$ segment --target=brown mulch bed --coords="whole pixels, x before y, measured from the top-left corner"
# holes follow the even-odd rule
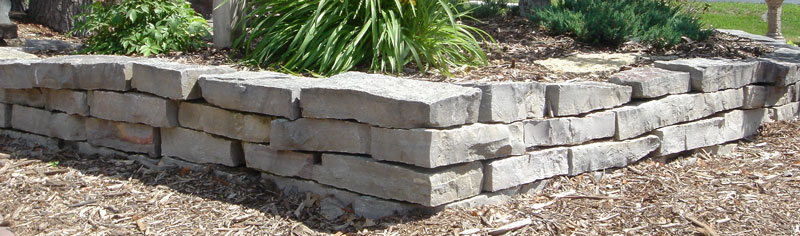
[[[800,121],[768,124],[759,136],[740,142],[734,154],[722,156],[701,154],[687,155],[668,161],[647,159],[626,168],[553,179],[542,194],[517,196],[509,203],[497,206],[448,210],[429,216],[398,217],[375,221],[361,219],[346,215],[334,221],[323,220],[314,197],[296,195],[283,195],[272,186],[261,181],[256,173],[229,170],[221,175],[205,170],[154,170],[125,159],[114,157],[81,156],[69,151],[54,152],[40,148],[28,148],[6,138],[0,140],[0,227],[8,227],[19,235],[59,235],[74,234],[123,235],[138,234],[161,235],[189,234],[208,235],[311,235],[346,233],[356,235],[452,235],[467,231],[487,235],[491,230],[516,222],[526,223],[511,231],[511,235],[686,235],[690,234],[723,235],[800,235]],[[220,176],[237,176],[231,179]]]

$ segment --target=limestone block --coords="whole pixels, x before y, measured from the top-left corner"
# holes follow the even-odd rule
[[[525,153],[527,149],[526,145],[524,141],[524,122],[514,122],[516,123],[509,124],[508,127],[510,134],[510,141],[512,150],[510,155],[521,155]]]
[[[739,110],[735,110],[724,113],[718,116],[724,118],[723,128],[721,132],[725,142],[737,140],[754,135],[758,133],[758,128],[763,124],[769,121],[768,109],[761,109]]]
[[[478,122],[489,123],[494,123],[498,122],[507,123],[522,120],[526,118],[543,117],[545,108],[544,98],[545,86],[539,83],[519,82],[509,82],[506,83],[464,84],[464,86],[478,88],[482,92],[478,118]]]
[[[656,67],[669,70],[689,72],[693,91],[710,92],[726,89],[737,88],[756,82],[756,73],[759,63],[754,61],[744,61],[725,59],[691,58],[693,59],[682,59],[670,61],[658,61],[654,63]]]
[[[370,147],[370,126],[360,123],[345,121],[326,119],[314,119],[303,118],[293,121],[282,119],[273,120],[271,124],[270,137],[270,145],[276,149],[285,150],[317,151],[324,152],[338,152],[360,154],[365,154],[369,153]]]
[[[568,148],[552,148],[554,149],[537,150],[523,155],[491,160],[484,162],[484,177],[483,190],[493,192],[533,182],[540,179],[548,178],[559,175],[565,175],[569,173],[568,152]]]
[[[178,117],[181,126],[210,133],[248,142],[269,142],[270,124],[273,118],[267,116],[230,111],[202,103],[181,102]]]
[[[131,66],[131,62],[142,60],[141,58],[133,58],[121,56],[99,55],[76,55],[74,56],[62,56],[45,59],[34,64],[36,83],[39,87],[58,89],[76,89],[93,90],[100,89],[104,90],[125,91],[130,90],[131,86],[130,82],[132,74]]]
[[[36,87],[36,82],[33,67],[30,65],[37,62],[40,60],[22,59],[18,59],[16,60],[0,60],[0,89],[27,89]]]
[[[786,86],[800,81],[800,53],[796,50],[784,48],[780,48],[769,54],[757,59],[761,62],[758,73],[759,82],[773,83],[777,86]]]
[[[154,61],[147,61],[145,62],[137,62],[132,64],[132,76],[131,80],[132,86],[139,91],[151,93],[159,96],[177,100],[183,100],[196,99],[201,97],[200,87],[196,85],[200,75],[207,74],[218,74],[235,72],[235,69],[225,66],[210,66],[188,65],[174,62]]]
[[[91,118],[86,118],[85,124],[88,142],[95,146],[106,147],[127,152],[144,153],[154,157],[160,156],[161,141],[159,129],[145,125],[139,124],[103,120],[89,117]]]
[[[509,156],[514,153],[521,154],[524,150],[520,142],[521,138],[512,136],[511,129],[515,129],[515,134],[519,135],[519,123],[510,129],[509,125],[503,124],[487,124],[478,123],[451,129],[393,129],[372,127],[371,155],[373,159],[404,163],[422,167],[431,168],[459,163]]]
[[[752,85],[744,87],[744,101],[743,108],[748,109],[778,106],[784,105],[792,101],[795,92],[793,86],[782,87]]]
[[[620,72],[613,75],[609,78],[609,82],[616,84],[629,86],[632,87],[632,98],[654,98],[670,94],[680,94],[689,92],[691,88],[690,76],[688,72],[683,72],[671,71],[658,68],[648,67],[642,67]]]
[[[0,129],[0,136],[4,136],[14,140],[22,141],[21,143],[26,146],[31,147],[39,146],[54,150],[59,150],[62,142],[58,139],[31,133],[15,131],[15,130]]]
[[[277,175],[292,177],[294,176],[307,179],[311,179],[312,170],[315,163],[315,154],[309,153],[281,150],[275,149],[268,145],[255,143],[244,142],[243,145],[245,161],[247,167]]]
[[[293,120],[300,117],[299,99],[300,93],[300,88],[313,85],[321,79],[311,79],[297,78],[284,74],[272,72],[236,72],[234,73],[224,74],[202,75],[198,81],[203,95],[207,102],[223,108],[284,117]]]
[[[23,105],[31,107],[44,108],[46,103],[46,91],[38,88],[34,88],[32,89],[0,89],[0,102],[4,103],[11,104]]]
[[[192,162],[199,163],[209,163],[220,164],[228,166],[238,166],[244,164],[243,150],[240,141],[226,139],[213,136],[208,133],[178,127],[174,128],[161,128],[162,150],[162,155],[176,157]]]
[[[590,140],[611,137],[615,135],[616,129],[616,114],[612,112],[601,112],[597,113],[593,113],[583,117],[569,117],[528,120],[524,121],[525,133],[525,141],[527,147],[543,146],[571,145],[583,143]]]
[[[715,117],[678,125],[669,126],[655,130],[654,134],[662,140],[662,145],[656,153],[656,155],[661,156],[677,153],[698,148],[710,146],[723,143],[728,141],[721,131],[725,122],[724,118],[720,117]]]
[[[10,127],[11,123],[11,113],[12,105],[3,103],[0,103],[0,128],[6,128]]]
[[[79,154],[86,156],[91,156],[93,155],[107,157],[111,157],[116,156],[125,157],[129,156],[129,154],[119,151],[105,147],[95,146],[87,142],[76,142],[71,145],[74,151],[75,151]]]
[[[46,110],[17,105],[12,106],[11,127],[24,131],[55,138],[72,141],[86,140],[86,135],[84,125],[84,118],[80,116],[70,115],[63,113],[53,113]]]
[[[738,145],[735,143],[728,143],[726,144],[721,144],[695,149],[694,153],[699,153],[713,155],[722,156],[732,154],[735,149]]]
[[[69,114],[74,114],[84,116],[89,116],[89,106],[87,96],[88,98],[87,92],[83,91],[56,89],[43,89],[46,101],[45,105],[47,110],[55,110],[65,112]]]
[[[477,122],[481,97],[480,89],[469,88],[451,84],[431,82],[352,72],[331,77],[312,87],[308,87],[301,90],[303,116],[314,118],[353,119],[360,122],[387,128],[430,128],[449,127]]]
[[[593,143],[569,148],[569,162],[570,166],[569,175],[577,175],[581,173],[615,167],[623,167],[633,163],[644,157],[659,147],[661,142],[657,136],[651,135],[625,141],[603,142]]]
[[[178,125],[178,106],[177,102],[141,93],[121,93],[105,91],[92,91],[89,95],[90,116],[108,120],[121,121],[132,123],[141,123],[156,127],[174,127]]]
[[[740,88],[736,89],[729,89],[710,93],[694,94],[694,103],[692,108],[687,115],[688,120],[696,120],[713,114],[719,112],[743,107],[744,95],[744,88]]]
[[[433,169],[427,169],[395,165],[377,161],[370,158],[357,156],[333,154],[322,154],[322,164],[314,167],[312,177],[316,182],[361,193],[386,199],[394,199],[429,206],[436,206],[478,195],[481,190],[481,183],[483,175],[482,164],[478,162],[474,162]]]
[[[546,95],[547,107],[551,116],[567,116],[576,115],[596,110],[615,107],[627,103],[631,100],[632,88],[628,86],[621,86],[610,83],[594,82],[578,82],[574,83],[567,83],[551,84],[547,85]]]
[[[772,108],[769,108],[768,112],[770,121],[789,121],[794,120],[798,118],[800,114],[800,102],[792,102],[794,103],[789,103],[785,105]]]

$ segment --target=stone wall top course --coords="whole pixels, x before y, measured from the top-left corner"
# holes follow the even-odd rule
[[[187,100],[196,99],[201,97],[200,86],[196,85],[199,76],[205,74],[214,74],[231,73],[237,70],[226,66],[210,66],[188,65],[174,62],[154,61],[133,62],[132,69],[132,87],[140,91],[154,94],[159,96],[177,100]]]
[[[726,89],[739,88],[752,83],[757,82],[756,73],[760,63],[755,61],[748,61],[725,59],[691,58],[693,59],[681,59],[670,61],[656,61],[655,66],[659,68],[670,70],[689,72],[693,91],[704,92],[711,92]]]
[[[800,51],[783,48],[780,48],[772,53],[768,54],[763,57],[757,59],[762,62],[757,75],[761,82],[773,83],[777,86],[786,86],[800,81]]]
[[[543,117],[545,110],[545,85],[537,82],[506,82],[502,83],[493,83],[461,84],[464,86],[478,88],[482,90],[478,121],[485,123],[508,123],[521,120],[528,118],[539,118]]]
[[[549,116],[568,116],[577,115],[597,110],[616,107],[627,103],[631,100],[632,88],[629,86],[622,86],[611,83],[599,82],[575,82],[573,83],[556,83],[547,85],[546,94],[547,111]]]
[[[57,89],[111,90],[118,91],[128,91],[131,87],[132,67],[131,62],[137,61],[148,60],[143,58],[134,58],[122,56],[100,55],[75,55],[73,56],[63,56],[50,58],[34,63],[36,85],[39,87]]]
[[[23,59],[19,59],[17,60],[0,60],[0,89],[27,89],[36,87],[36,80],[34,76],[34,68],[30,65],[41,60]]]
[[[274,72],[234,72],[236,73],[204,75],[198,80],[203,96],[207,102],[223,108],[269,115],[279,116],[293,120],[300,117],[300,108],[299,103],[300,89],[318,83],[322,79],[300,78]]]
[[[691,82],[689,72],[683,72],[673,71],[650,67],[641,67],[625,71],[620,72],[613,75],[609,78],[609,82],[616,84],[629,86],[632,87],[632,98],[654,98],[670,94],[675,94],[688,93],[691,89]]]

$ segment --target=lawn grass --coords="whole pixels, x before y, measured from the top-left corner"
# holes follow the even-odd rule
[[[761,16],[766,12],[767,8],[766,4],[762,3],[742,3],[720,2],[709,2],[710,7],[706,13],[700,15],[701,21],[708,26],[720,29],[736,29],[759,35],[765,35],[767,30],[767,23],[761,20]],[[793,4],[784,4],[782,10],[782,34],[788,40],[796,43],[800,41],[800,6]]]

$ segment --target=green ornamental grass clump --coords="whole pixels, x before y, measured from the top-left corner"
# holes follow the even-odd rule
[[[652,46],[659,49],[669,48],[679,44],[684,36],[694,40],[705,40],[713,31],[709,29],[703,29],[700,21],[692,14],[685,10],[686,4],[678,0],[561,0],[549,7],[532,10],[533,14],[528,18],[557,34],[571,35],[579,41],[591,44],[617,47],[629,40],[635,40]]]
[[[190,4],[184,0],[125,0],[116,5],[110,1],[97,1],[89,5],[92,11],[77,16],[78,21],[74,30],[69,34],[87,34],[85,46],[80,53],[121,54],[142,54],[146,56],[174,51],[187,51],[208,45],[204,39],[210,36],[208,24],[199,14],[192,9]]]
[[[478,41],[490,37],[484,31],[457,22],[467,13],[458,11],[446,0],[252,0],[248,2],[249,12],[238,25],[243,34],[234,41],[234,46],[247,62],[260,66],[268,66],[289,72],[302,73],[307,72],[322,75],[331,75],[360,67],[375,71],[399,73],[408,64],[413,62],[420,70],[426,71],[430,68],[438,68],[442,74],[449,75],[449,66],[468,65],[482,65],[488,63]]]

